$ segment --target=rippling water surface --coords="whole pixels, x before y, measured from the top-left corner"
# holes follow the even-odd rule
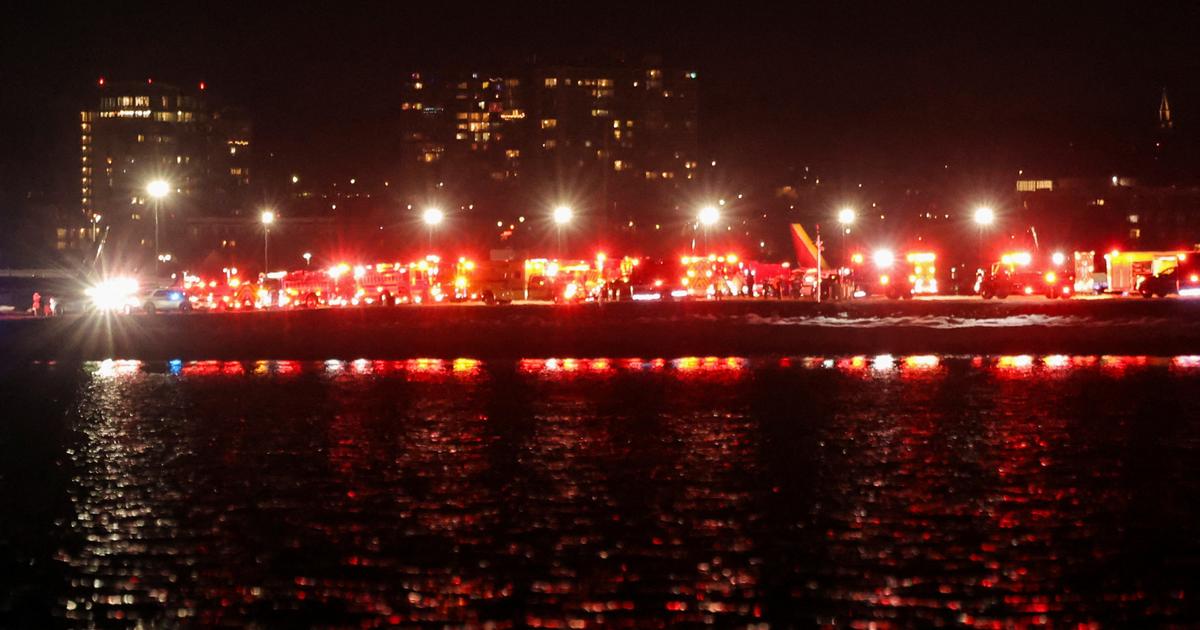
[[[579,627],[601,623],[644,626],[673,622],[726,625],[968,625],[1200,623],[1200,358],[899,356],[814,358],[546,359],[483,363],[471,360],[33,364],[0,378],[0,626],[321,625],[325,626],[456,625]]]

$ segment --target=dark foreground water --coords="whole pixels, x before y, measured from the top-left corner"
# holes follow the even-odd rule
[[[37,364],[3,374],[0,386],[0,626],[287,626],[477,625],[563,627],[705,623],[720,625],[967,625],[1200,624],[1200,358],[1056,357],[880,357],[636,360],[254,362]]]

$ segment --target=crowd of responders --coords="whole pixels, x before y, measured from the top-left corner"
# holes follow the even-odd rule
[[[509,303],[516,301],[537,301],[563,304],[608,301],[654,301],[750,298],[841,300],[880,297],[895,299],[943,295],[977,295],[985,299],[1040,295],[1050,299],[1070,298],[1077,294],[1103,292],[1150,297],[1200,295],[1200,256],[1191,251],[1147,252],[1057,252],[1038,254],[1016,250],[976,269],[943,266],[933,251],[881,251],[851,253],[843,265],[818,267],[745,260],[735,254],[684,255],[677,258],[610,257],[600,252],[591,259],[476,260],[429,255],[411,262],[338,263],[325,268],[311,267],[243,277],[236,268],[226,269],[216,278],[182,273],[168,286],[145,286],[135,278],[117,277],[102,280],[88,290],[92,309],[113,312],[210,311],[334,307],[383,306],[453,302]]]

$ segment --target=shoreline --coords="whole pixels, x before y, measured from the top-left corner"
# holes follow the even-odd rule
[[[1161,355],[1200,354],[1200,301],[1082,300],[1063,302],[927,301],[830,303],[746,301],[641,304],[525,305],[496,306],[449,305],[144,316],[69,316],[60,318],[0,320],[0,354],[15,360],[97,360],[106,358],[207,360],[368,358],[463,357],[501,359],[556,356],[601,357],[798,354],[1152,354]]]

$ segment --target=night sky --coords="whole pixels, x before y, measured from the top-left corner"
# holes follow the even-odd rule
[[[1131,4],[1121,9],[1094,3],[1065,7],[1011,3],[873,4],[824,3],[787,9],[747,3],[589,3],[587,10],[566,10],[567,3],[491,3],[480,9],[453,11],[431,7],[471,5],[450,3],[330,3],[314,9],[299,3],[121,3],[12,8],[0,25],[0,188],[8,194],[75,186],[75,117],[97,77],[188,83],[206,80],[211,95],[248,108],[254,121],[257,150],[273,152],[300,171],[333,177],[385,156],[378,132],[395,108],[402,74],[422,68],[502,68],[535,56],[544,63],[597,63],[612,55],[661,54],[667,65],[701,72],[701,142],[704,153],[752,173],[761,165],[816,165],[848,175],[919,175],[944,163],[983,172],[1057,165],[1068,146],[1104,161],[1154,125],[1160,89],[1167,86],[1179,127],[1186,132],[1200,109],[1199,7]]]

